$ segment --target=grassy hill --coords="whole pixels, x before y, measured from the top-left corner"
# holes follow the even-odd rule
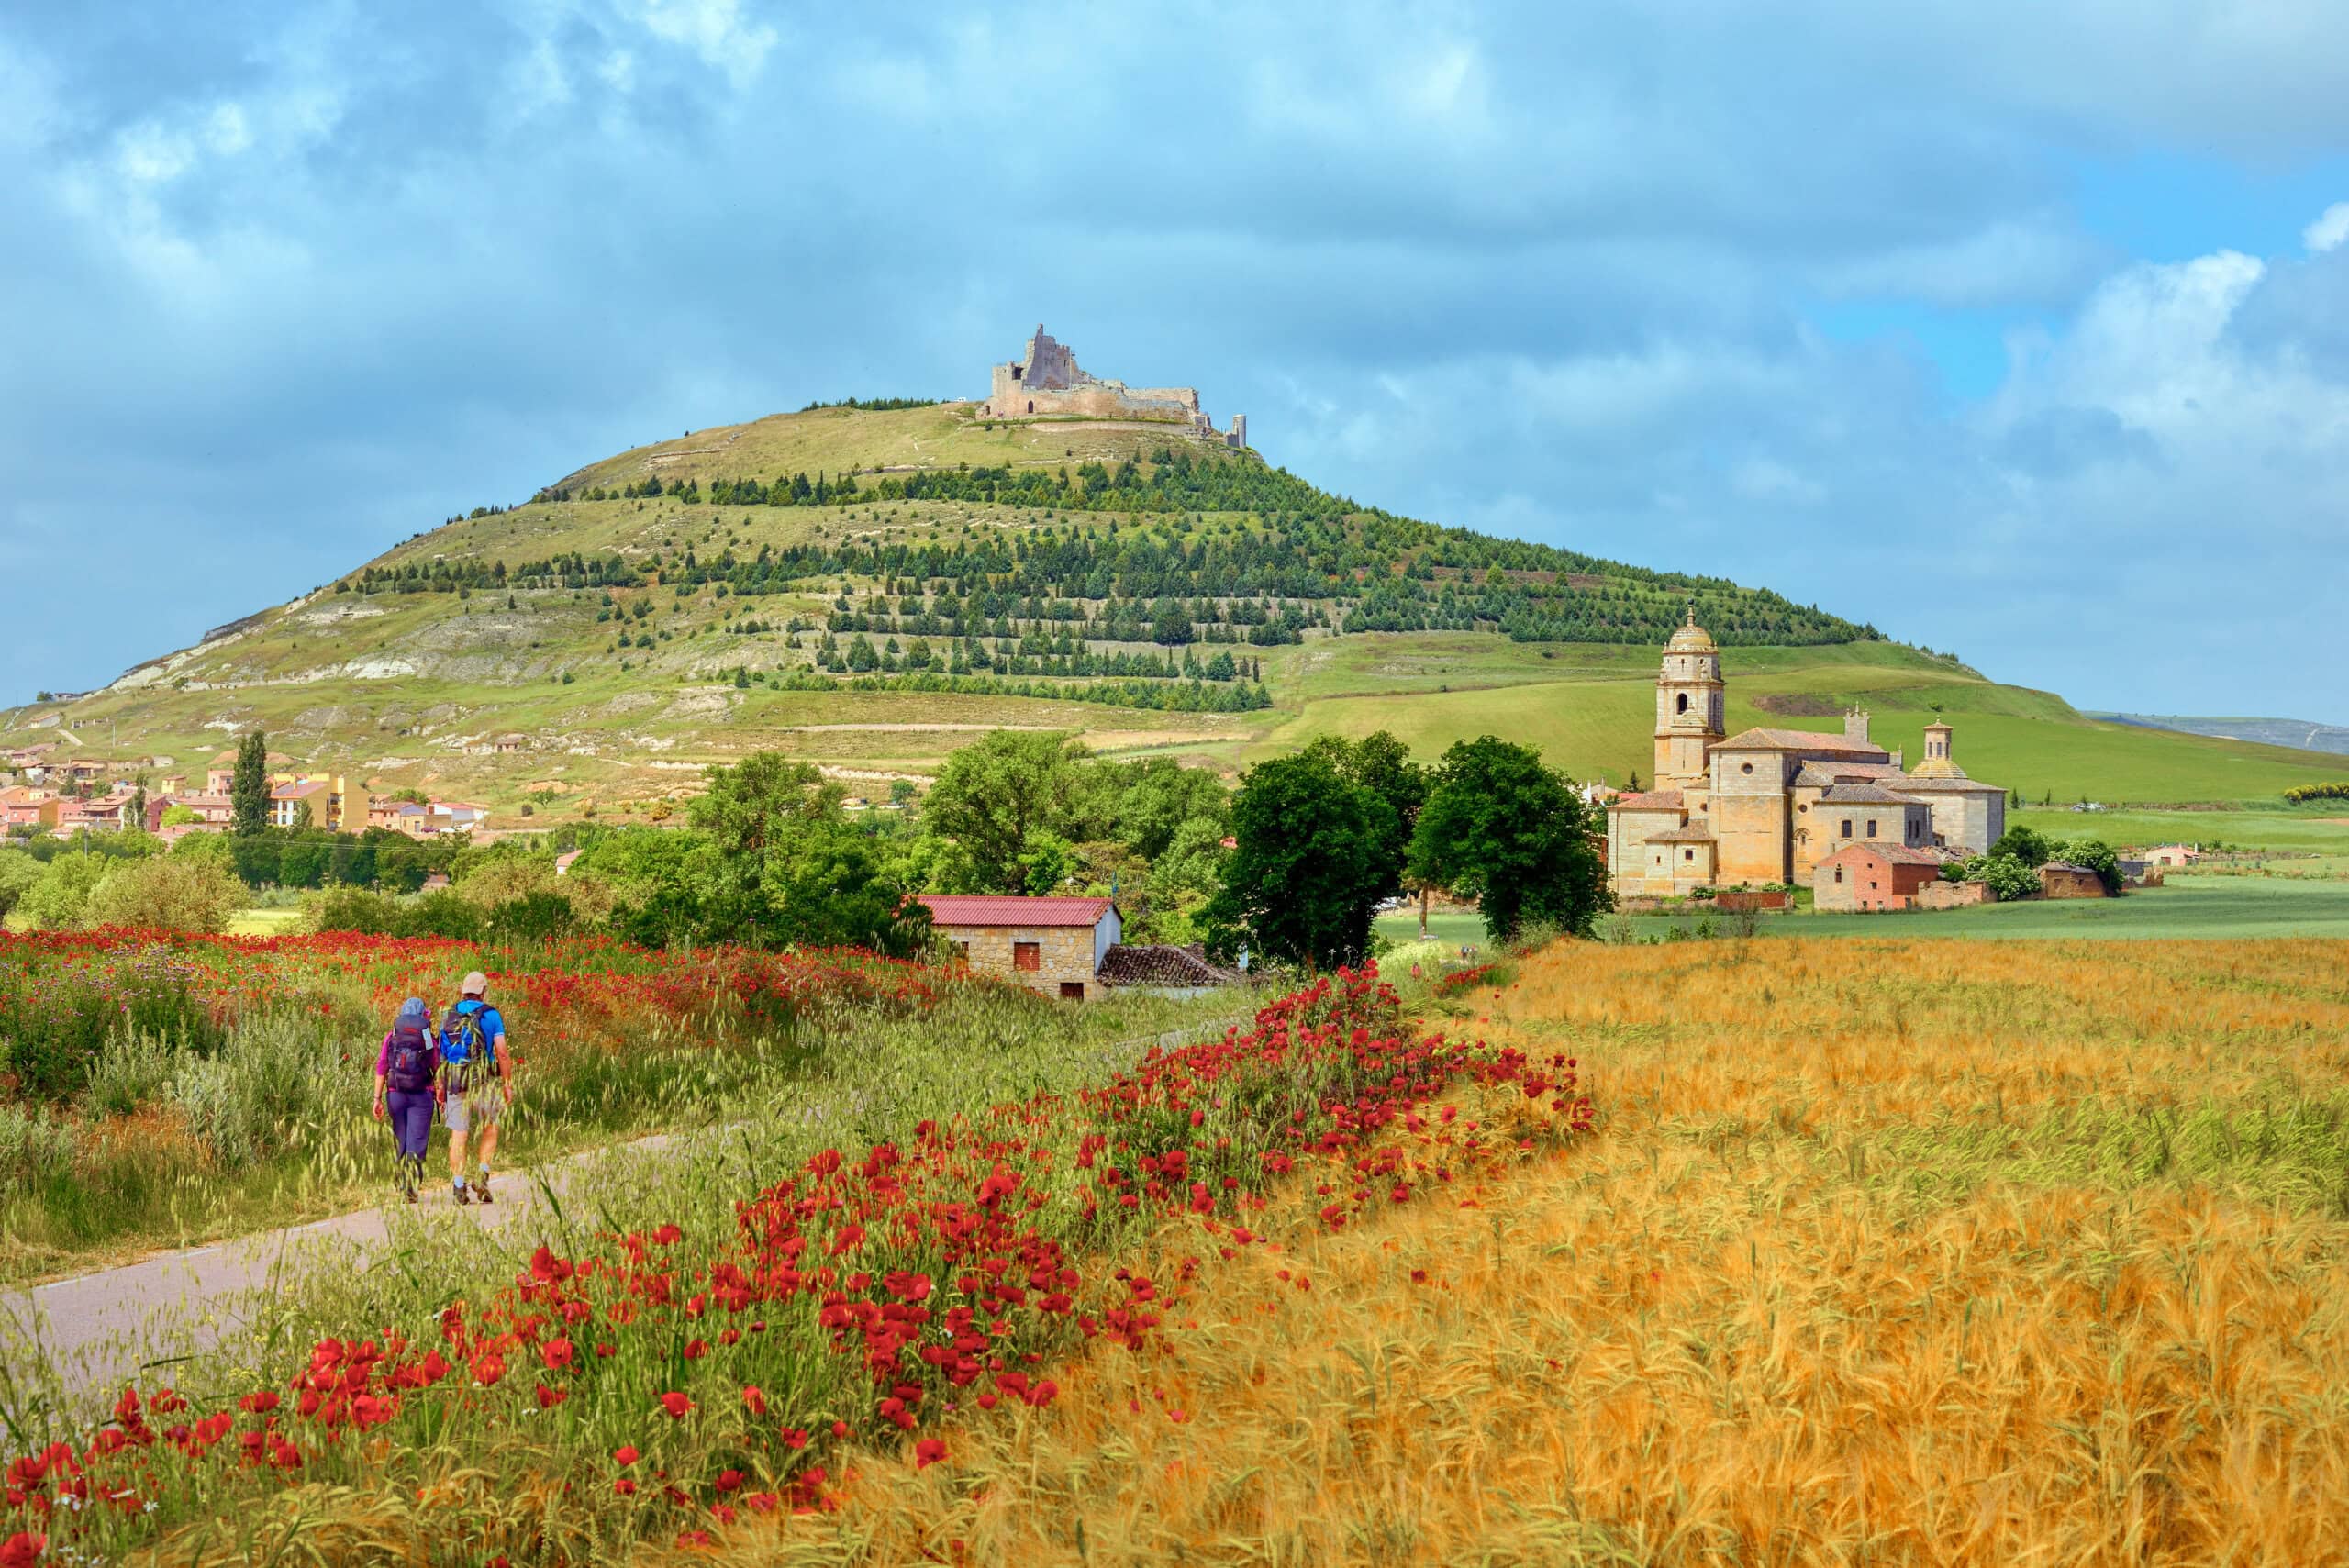
[[[1870,708],[1880,740],[1915,751],[1936,714],[1957,725],[1957,755],[1976,775],[2049,796],[2163,802],[2252,799],[2341,771],[2339,760],[2292,749],[2094,722],[2053,695],[1996,684],[1958,663],[1885,640],[1867,626],[1753,588],[1396,518],[1170,425],[981,421],[967,403],[883,411],[821,409],[701,432],[588,464],[512,508],[485,507],[399,543],[314,595],[251,615],[75,701],[0,711],[0,746],[54,740],[72,754],[204,760],[254,725],[301,760],[509,808],[529,801],[539,821],[637,806],[691,787],[701,764],[766,748],[817,762],[852,784],[921,776],[978,731],[1007,725],[1081,731],[1101,751],[1171,751],[1233,767],[1319,734],[1392,729],[1429,754],[1487,730],[1532,741],[1575,774],[1620,781],[1646,763],[1656,646],[1689,604],[1724,645],[1732,723],[1834,728],[1845,706]]]

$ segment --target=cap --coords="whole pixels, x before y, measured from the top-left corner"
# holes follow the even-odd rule
[[[476,971],[466,975],[461,986],[461,993],[465,995],[478,995],[485,993],[487,979],[483,973]]]

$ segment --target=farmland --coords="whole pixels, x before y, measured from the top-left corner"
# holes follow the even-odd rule
[[[402,1271],[321,1269],[267,1302],[255,1335],[123,1400],[105,1439],[29,1460],[36,1481],[128,1489],[140,1513],[20,1507],[25,1526],[108,1551],[150,1540],[182,1562],[461,1549],[464,1560],[896,1562],[945,1552],[962,1562],[1703,1560],[2322,1559],[2349,1547],[2349,1436],[2330,1395],[2349,1370],[2338,1230],[2349,1149],[2341,942],[1976,943],[1782,940],[1622,948],[1568,942],[1400,997],[1358,981],[1319,985],[1265,1012],[1255,1029],[1119,1070],[1077,1040],[1014,1029],[980,1054],[924,1049],[927,1019],[857,1040],[735,1151],[643,1170],[535,1252],[448,1246],[453,1210],[403,1229]],[[37,1370],[11,1362],[11,1385],[39,1408]]]
[[[1047,1411],[951,1418],[942,1433],[952,1463],[927,1469],[885,1450],[859,1455],[839,1513],[791,1535],[790,1562],[893,1562],[959,1539],[970,1562],[1302,1562],[2327,1561],[2349,1550],[2349,1432],[2335,1394],[2349,1368],[2348,1269],[2339,1245],[2349,1143],[2342,943],[2016,945],[1794,942],[1637,949],[1561,946],[1526,962],[1512,983],[1459,998],[1452,1025],[1531,1051],[1578,1056],[1600,1113],[1598,1135],[1502,1168],[1453,1202],[1395,1207],[1333,1233],[1319,1222],[1312,1186],[1293,1185],[1256,1221],[1274,1242],[1205,1274],[1151,1356],[1093,1345]]]

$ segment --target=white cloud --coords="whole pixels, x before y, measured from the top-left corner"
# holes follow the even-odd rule
[[[2330,252],[2349,241],[2349,202],[2341,202],[2332,206],[2303,231],[2303,241],[2309,252],[2319,254]]]
[[[241,106],[234,102],[225,102],[215,106],[205,124],[205,138],[212,151],[226,156],[242,152],[251,145],[252,136]]]
[[[115,165],[124,178],[140,185],[172,182],[195,164],[195,149],[186,136],[147,121],[124,130],[117,137]]]
[[[638,0],[634,14],[643,27],[662,40],[691,48],[706,63],[725,72],[738,90],[757,75],[764,59],[780,39],[774,28],[749,22],[742,15],[740,0]]]

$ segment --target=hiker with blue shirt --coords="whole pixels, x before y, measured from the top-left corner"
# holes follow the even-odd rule
[[[435,1082],[440,1062],[429,1008],[419,997],[405,1000],[392,1028],[384,1040],[375,1069],[374,1115],[377,1119],[388,1119],[395,1133],[398,1182],[409,1204],[417,1203],[435,1103],[439,1096]]]
[[[475,971],[463,978],[461,998],[444,1016],[439,1041],[444,1124],[451,1133],[450,1154],[455,1201],[462,1205],[477,1198],[484,1204],[492,1202],[490,1175],[500,1120],[507,1106],[511,1077],[511,1061],[502,1016],[485,1001],[486,975]],[[475,1137],[478,1170],[469,1186],[466,1159],[468,1135]]]

